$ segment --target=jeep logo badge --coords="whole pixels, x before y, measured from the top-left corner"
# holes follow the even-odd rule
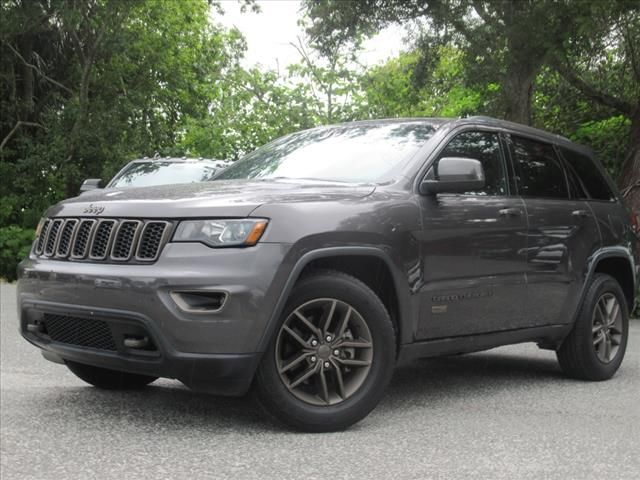
[[[91,204],[86,208],[84,209],[83,213],[86,214],[91,214],[100,215],[105,209],[105,207],[104,207]]]

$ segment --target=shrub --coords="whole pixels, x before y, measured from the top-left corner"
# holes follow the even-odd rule
[[[14,225],[0,227],[0,277],[13,282],[16,278],[16,267],[19,262],[28,255],[35,233],[34,229],[27,229]]]

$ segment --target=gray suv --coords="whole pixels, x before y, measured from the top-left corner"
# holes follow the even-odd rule
[[[232,165],[210,182],[91,191],[53,206],[44,215],[30,256],[19,265],[18,297],[22,335],[52,361],[65,364],[74,374],[96,387],[114,389],[143,387],[159,377],[176,378],[193,389],[217,394],[243,395],[251,389],[268,412],[295,428],[311,431],[341,430],[365,417],[379,401],[396,365],[416,358],[472,352],[520,342],[533,342],[556,353],[561,367],[571,377],[594,381],[611,378],[622,362],[628,338],[628,314],[633,305],[639,270],[637,219],[625,208],[615,187],[588,150],[560,137],[527,127],[483,117],[460,119],[416,119],[369,121],[317,128],[289,135],[264,146]]]

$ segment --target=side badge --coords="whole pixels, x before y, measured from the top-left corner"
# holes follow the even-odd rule
[[[435,314],[443,314],[447,313],[448,307],[448,305],[433,305],[431,308],[432,313]]]

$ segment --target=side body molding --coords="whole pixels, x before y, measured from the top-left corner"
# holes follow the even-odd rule
[[[323,258],[346,256],[371,256],[381,259],[387,266],[391,273],[398,300],[399,316],[398,321],[401,334],[400,343],[410,343],[413,337],[412,308],[409,298],[409,289],[406,279],[391,258],[389,254],[380,248],[364,246],[346,246],[344,247],[330,247],[313,250],[306,253],[298,259],[289,275],[270,316],[263,335],[258,345],[258,352],[264,352],[275,332],[278,320],[284,309],[287,300],[297,280],[304,269],[311,261]]]

